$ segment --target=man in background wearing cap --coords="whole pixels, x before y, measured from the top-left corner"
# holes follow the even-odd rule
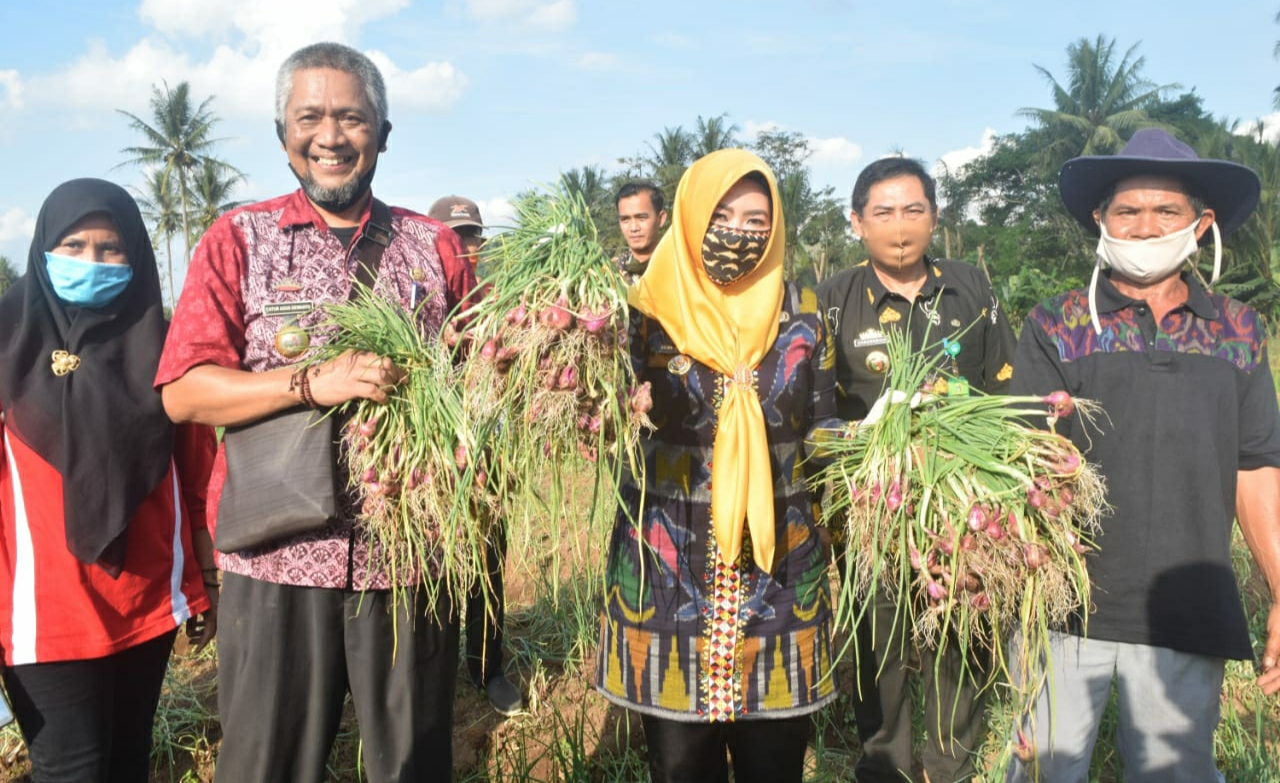
[[[449,195],[441,198],[434,202],[429,210],[428,216],[439,221],[454,230],[461,240],[465,251],[465,257],[471,264],[474,270],[479,258],[479,253],[485,242],[483,235],[484,227],[478,206],[474,201],[457,195]]]
[[[524,707],[520,690],[506,676],[503,670],[503,630],[505,603],[503,584],[503,568],[506,551],[506,542],[500,526],[496,526],[497,540],[490,540],[486,547],[486,568],[489,582],[490,604],[487,612],[483,586],[478,580],[468,594],[465,607],[466,647],[465,651],[470,678],[477,688],[484,690],[493,708],[505,716],[517,715]],[[440,198],[430,206],[428,215],[454,230],[460,238],[465,251],[464,257],[475,269],[484,243],[482,219],[476,202],[460,196],[453,195]]]
[[[1101,403],[1106,414],[1090,425],[1074,414],[1057,425],[1104,474],[1112,511],[1103,519],[1096,550],[1086,558],[1094,587],[1087,629],[1078,617],[1064,633],[1052,633],[1049,686],[1040,694],[1009,780],[1085,781],[1100,720],[1114,680],[1119,694],[1118,746],[1126,781],[1222,781],[1212,753],[1225,660],[1253,658],[1248,628],[1230,563],[1232,511],[1273,594],[1258,684],[1267,695],[1280,689],[1280,424],[1261,318],[1246,305],[1205,289],[1185,264],[1201,240],[1229,233],[1245,221],[1259,200],[1260,182],[1252,169],[1224,161],[1205,160],[1160,129],[1139,130],[1118,155],[1074,158],[1060,172],[1060,192],[1070,214],[1100,239],[1092,284],[1045,301],[1027,316],[1015,356],[1012,394],[1044,394],[1060,389]]]

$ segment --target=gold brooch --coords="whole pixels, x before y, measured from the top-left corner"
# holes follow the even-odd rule
[[[724,379],[726,386],[732,385],[746,390],[755,388],[756,378],[756,374],[754,369],[744,364],[740,364],[736,367],[733,375],[725,375]]]
[[[675,375],[682,376],[688,373],[693,365],[690,356],[678,354],[670,359],[667,366],[669,372]]]
[[[55,376],[63,376],[79,368],[80,362],[79,357],[64,350],[55,350],[51,356],[51,368]]]

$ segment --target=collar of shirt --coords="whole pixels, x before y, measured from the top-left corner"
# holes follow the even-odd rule
[[[917,295],[917,300],[927,300],[931,298],[941,290],[947,288],[947,279],[944,270],[929,257],[925,256],[924,261],[926,272],[926,278]],[[875,270],[873,263],[868,260],[863,262],[866,267],[867,274],[866,293],[870,304],[878,310],[885,298],[896,295],[885,287]]]
[[[1194,275],[1188,272],[1182,272],[1182,278],[1188,289],[1188,297],[1183,305],[1194,314],[1204,320],[1216,320],[1219,316],[1219,311]],[[1140,303],[1142,301],[1130,298],[1121,293],[1111,282],[1110,274],[1099,274],[1096,295],[1096,302],[1099,314],[1116,312]]]
[[[323,232],[329,231],[328,225],[306,196],[303,190],[299,187],[286,202],[279,219],[278,224],[281,230],[303,226],[310,225]],[[361,235],[371,215],[372,203],[373,199],[369,198],[363,211],[359,225]]]

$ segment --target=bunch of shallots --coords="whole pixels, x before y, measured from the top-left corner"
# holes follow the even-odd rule
[[[327,306],[328,322],[321,327],[331,333],[327,344],[313,359],[314,363],[334,358],[346,351],[367,351],[393,360],[405,373],[403,382],[390,391],[385,405],[359,399],[344,404],[334,414],[345,418],[342,443],[348,474],[360,500],[360,529],[371,541],[372,567],[387,570],[394,584],[424,583],[433,595],[442,589],[461,596],[484,576],[484,543],[492,522],[496,493],[481,430],[476,430],[464,409],[460,378],[449,350],[439,340],[423,336],[412,314],[365,289],[354,301]]]
[[[1096,404],[1057,392],[1043,398],[981,395],[946,396],[948,358],[940,343],[913,354],[905,337],[895,331],[889,333],[887,389],[900,391],[902,403],[889,405],[879,421],[817,444],[823,455],[835,458],[815,479],[829,493],[824,520],[845,538],[846,556],[836,623],[849,628],[878,595],[895,606],[894,628],[872,628],[877,645],[897,644],[936,649],[956,644],[969,657],[990,657],[995,666],[965,673],[986,685],[1002,681],[1027,685],[1014,699],[1024,710],[1043,675],[1050,629],[1061,629],[1089,603],[1090,583],[1084,560],[1106,507],[1102,478],[1068,439],[1052,430],[1059,418],[1077,414],[1087,426],[1098,411]],[[1015,662],[1007,657],[1009,642],[1017,637],[1025,654]]]
[[[580,195],[563,187],[531,194],[517,200],[517,226],[497,236],[486,249],[487,292],[460,315],[466,330],[446,329],[446,341],[462,348],[464,393],[469,417],[486,420],[491,447],[501,455],[506,506],[517,510],[540,506],[551,511],[561,506],[560,474],[580,459],[597,463],[595,487],[604,482],[606,469],[634,463],[632,456],[641,426],[647,426],[648,388],[637,388],[626,350],[628,315],[625,286],[597,239],[595,226]],[[592,497],[612,497],[593,490]],[[598,460],[602,453],[617,459]]]

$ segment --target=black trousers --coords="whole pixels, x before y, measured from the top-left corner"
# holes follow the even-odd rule
[[[361,755],[367,779],[373,783],[450,780],[452,775],[451,734],[458,651],[458,624],[444,597],[438,614],[421,589],[400,594],[278,585],[228,573],[224,577],[219,620],[218,705],[224,737],[216,764],[217,782],[317,783],[326,779],[325,764],[338,729],[346,693],[350,692],[361,734]]]
[[[858,673],[852,701],[863,752],[854,770],[859,783],[901,783],[905,780],[914,780],[912,712],[913,698],[912,675],[921,677],[927,739],[922,752],[923,767],[932,783],[949,783],[971,779],[976,772],[974,760],[983,740],[985,729],[983,710],[985,698],[975,682],[974,669],[984,670],[988,664],[984,656],[964,655],[953,639],[940,657],[927,650],[915,661],[910,645],[903,649],[901,628],[895,629],[893,638],[888,637],[894,620],[894,607],[882,596],[878,596],[876,602],[855,627]],[[871,623],[873,613],[875,618],[874,645]]]
[[[503,574],[506,551],[506,537],[501,525],[495,525],[493,535],[486,543],[485,554],[486,572],[490,587],[490,596],[492,615],[486,612],[484,586],[479,580],[472,586],[466,598],[465,613],[466,637],[466,659],[470,678],[477,687],[484,687],[492,677],[503,670],[503,636],[505,605]]]
[[[647,747],[652,783],[728,783],[729,756],[732,760],[735,783],[802,783],[804,756],[811,728],[811,719],[807,715],[793,718],[744,720],[727,723],[690,723],[642,715],[642,721]]]
[[[3,670],[3,678],[32,763],[31,779],[37,783],[148,783],[153,721],[177,629],[110,656],[95,659],[20,665]]]

